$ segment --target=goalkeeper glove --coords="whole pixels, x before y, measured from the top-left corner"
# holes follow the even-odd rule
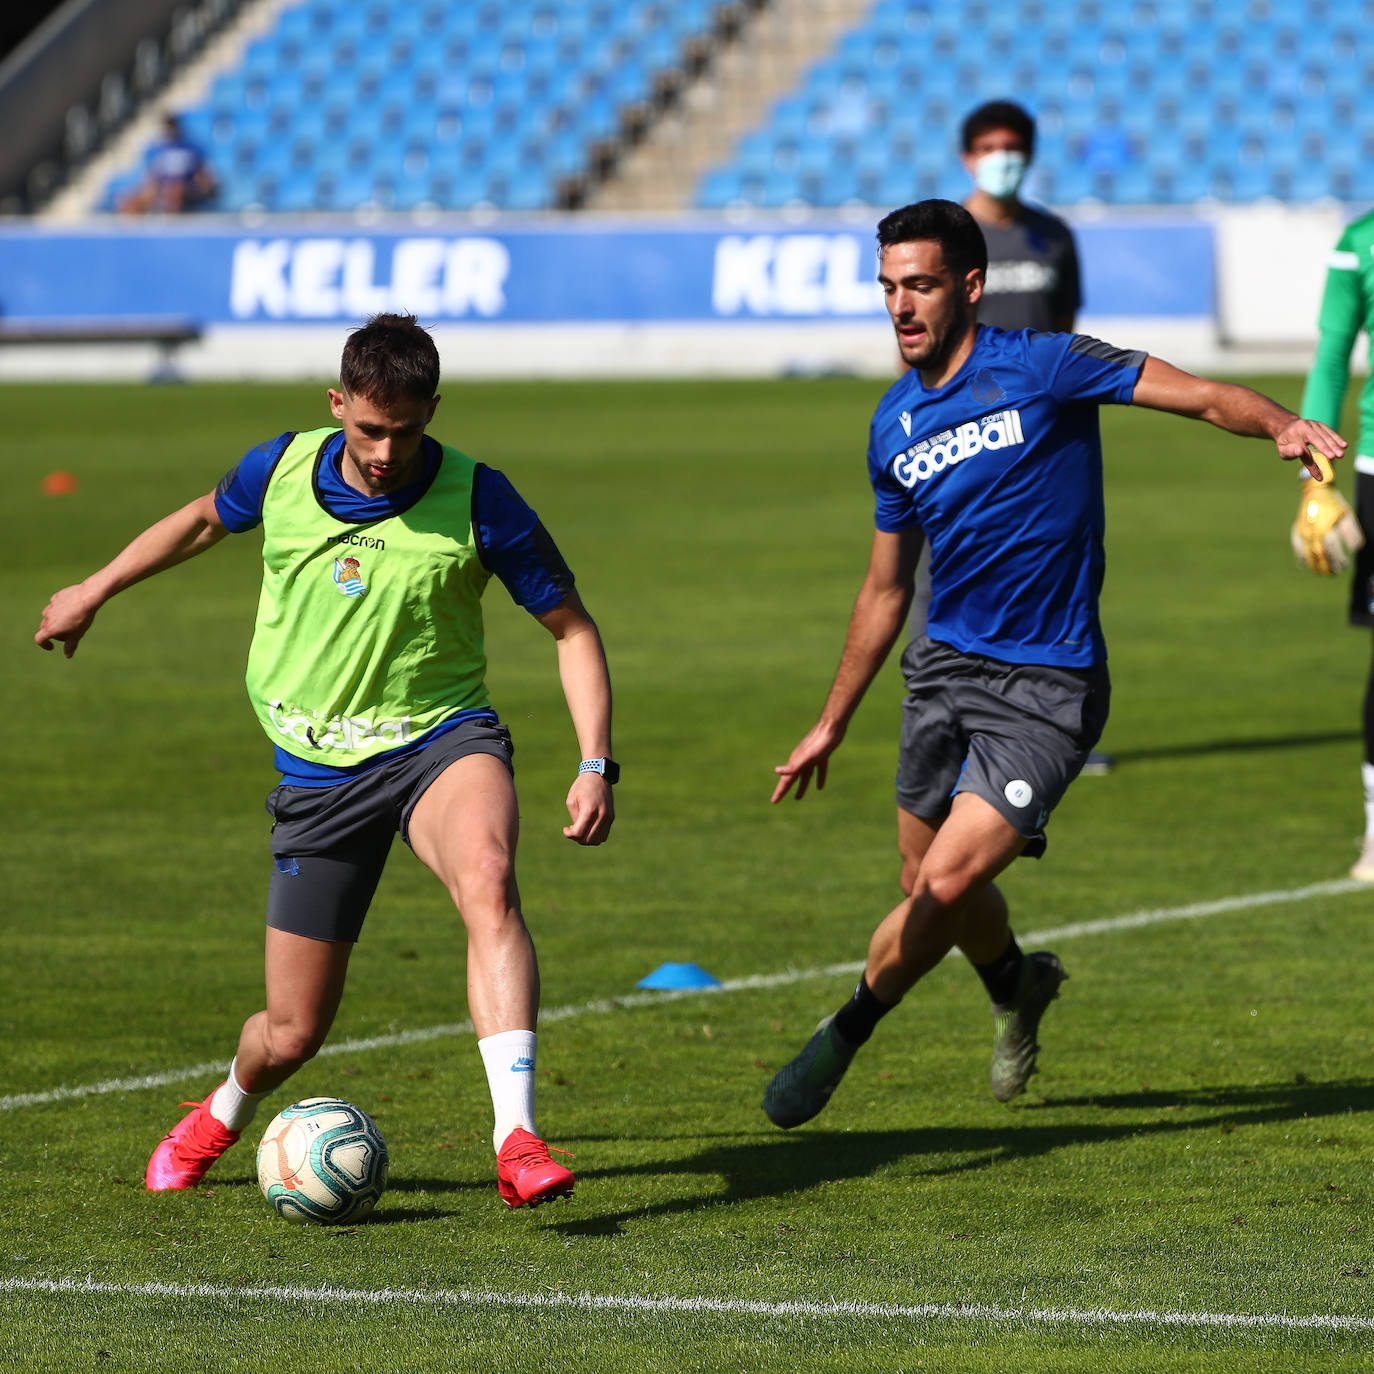
[[[1365,544],[1365,537],[1351,508],[1334,486],[1332,468],[1325,456],[1314,452],[1324,480],[1303,479],[1298,515],[1291,532],[1291,543],[1296,560],[1318,574],[1328,576],[1340,573],[1349,566],[1354,555]]]

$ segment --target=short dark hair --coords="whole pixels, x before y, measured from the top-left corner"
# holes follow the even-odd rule
[[[363,397],[382,408],[402,399],[429,401],[437,392],[440,373],[439,354],[432,338],[412,314],[380,313],[374,315],[349,335],[342,354],[340,379],[343,390],[350,395]]]
[[[882,219],[876,228],[879,251],[892,244],[931,239],[940,244],[945,263],[958,278],[975,269],[986,272],[988,260],[986,241],[978,222],[963,206],[948,200],[928,199],[895,210]]]
[[[964,120],[961,131],[961,146],[964,153],[970,153],[974,140],[993,129],[1007,129],[1018,135],[1024,143],[1028,160],[1033,155],[1036,129],[1034,119],[1023,107],[1012,101],[996,100],[984,104],[971,112]]]

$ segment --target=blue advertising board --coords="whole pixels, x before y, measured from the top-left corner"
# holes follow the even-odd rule
[[[0,317],[42,321],[175,315],[206,324],[348,323],[382,309],[410,310],[427,322],[532,323],[859,319],[882,314],[872,230],[844,221],[733,224],[697,221],[644,224],[570,220],[519,226],[255,226],[190,220],[173,224],[52,229],[0,228]],[[1100,316],[1207,317],[1215,312],[1213,227],[1199,220],[1108,221],[1077,226],[1087,311]]]

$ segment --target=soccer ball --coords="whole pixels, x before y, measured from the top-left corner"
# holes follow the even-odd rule
[[[258,1180],[262,1193],[278,1215],[289,1222],[333,1225],[353,1223],[370,1213],[385,1189],[388,1173],[387,1147],[373,1120],[359,1108],[338,1098],[318,1097],[299,1101],[283,1109],[268,1126],[257,1152]]]

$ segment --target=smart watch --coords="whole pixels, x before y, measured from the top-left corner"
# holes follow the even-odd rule
[[[620,773],[620,765],[608,757],[581,760],[578,771],[579,775],[585,773],[595,773],[603,776],[608,783],[614,785],[619,781]]]

